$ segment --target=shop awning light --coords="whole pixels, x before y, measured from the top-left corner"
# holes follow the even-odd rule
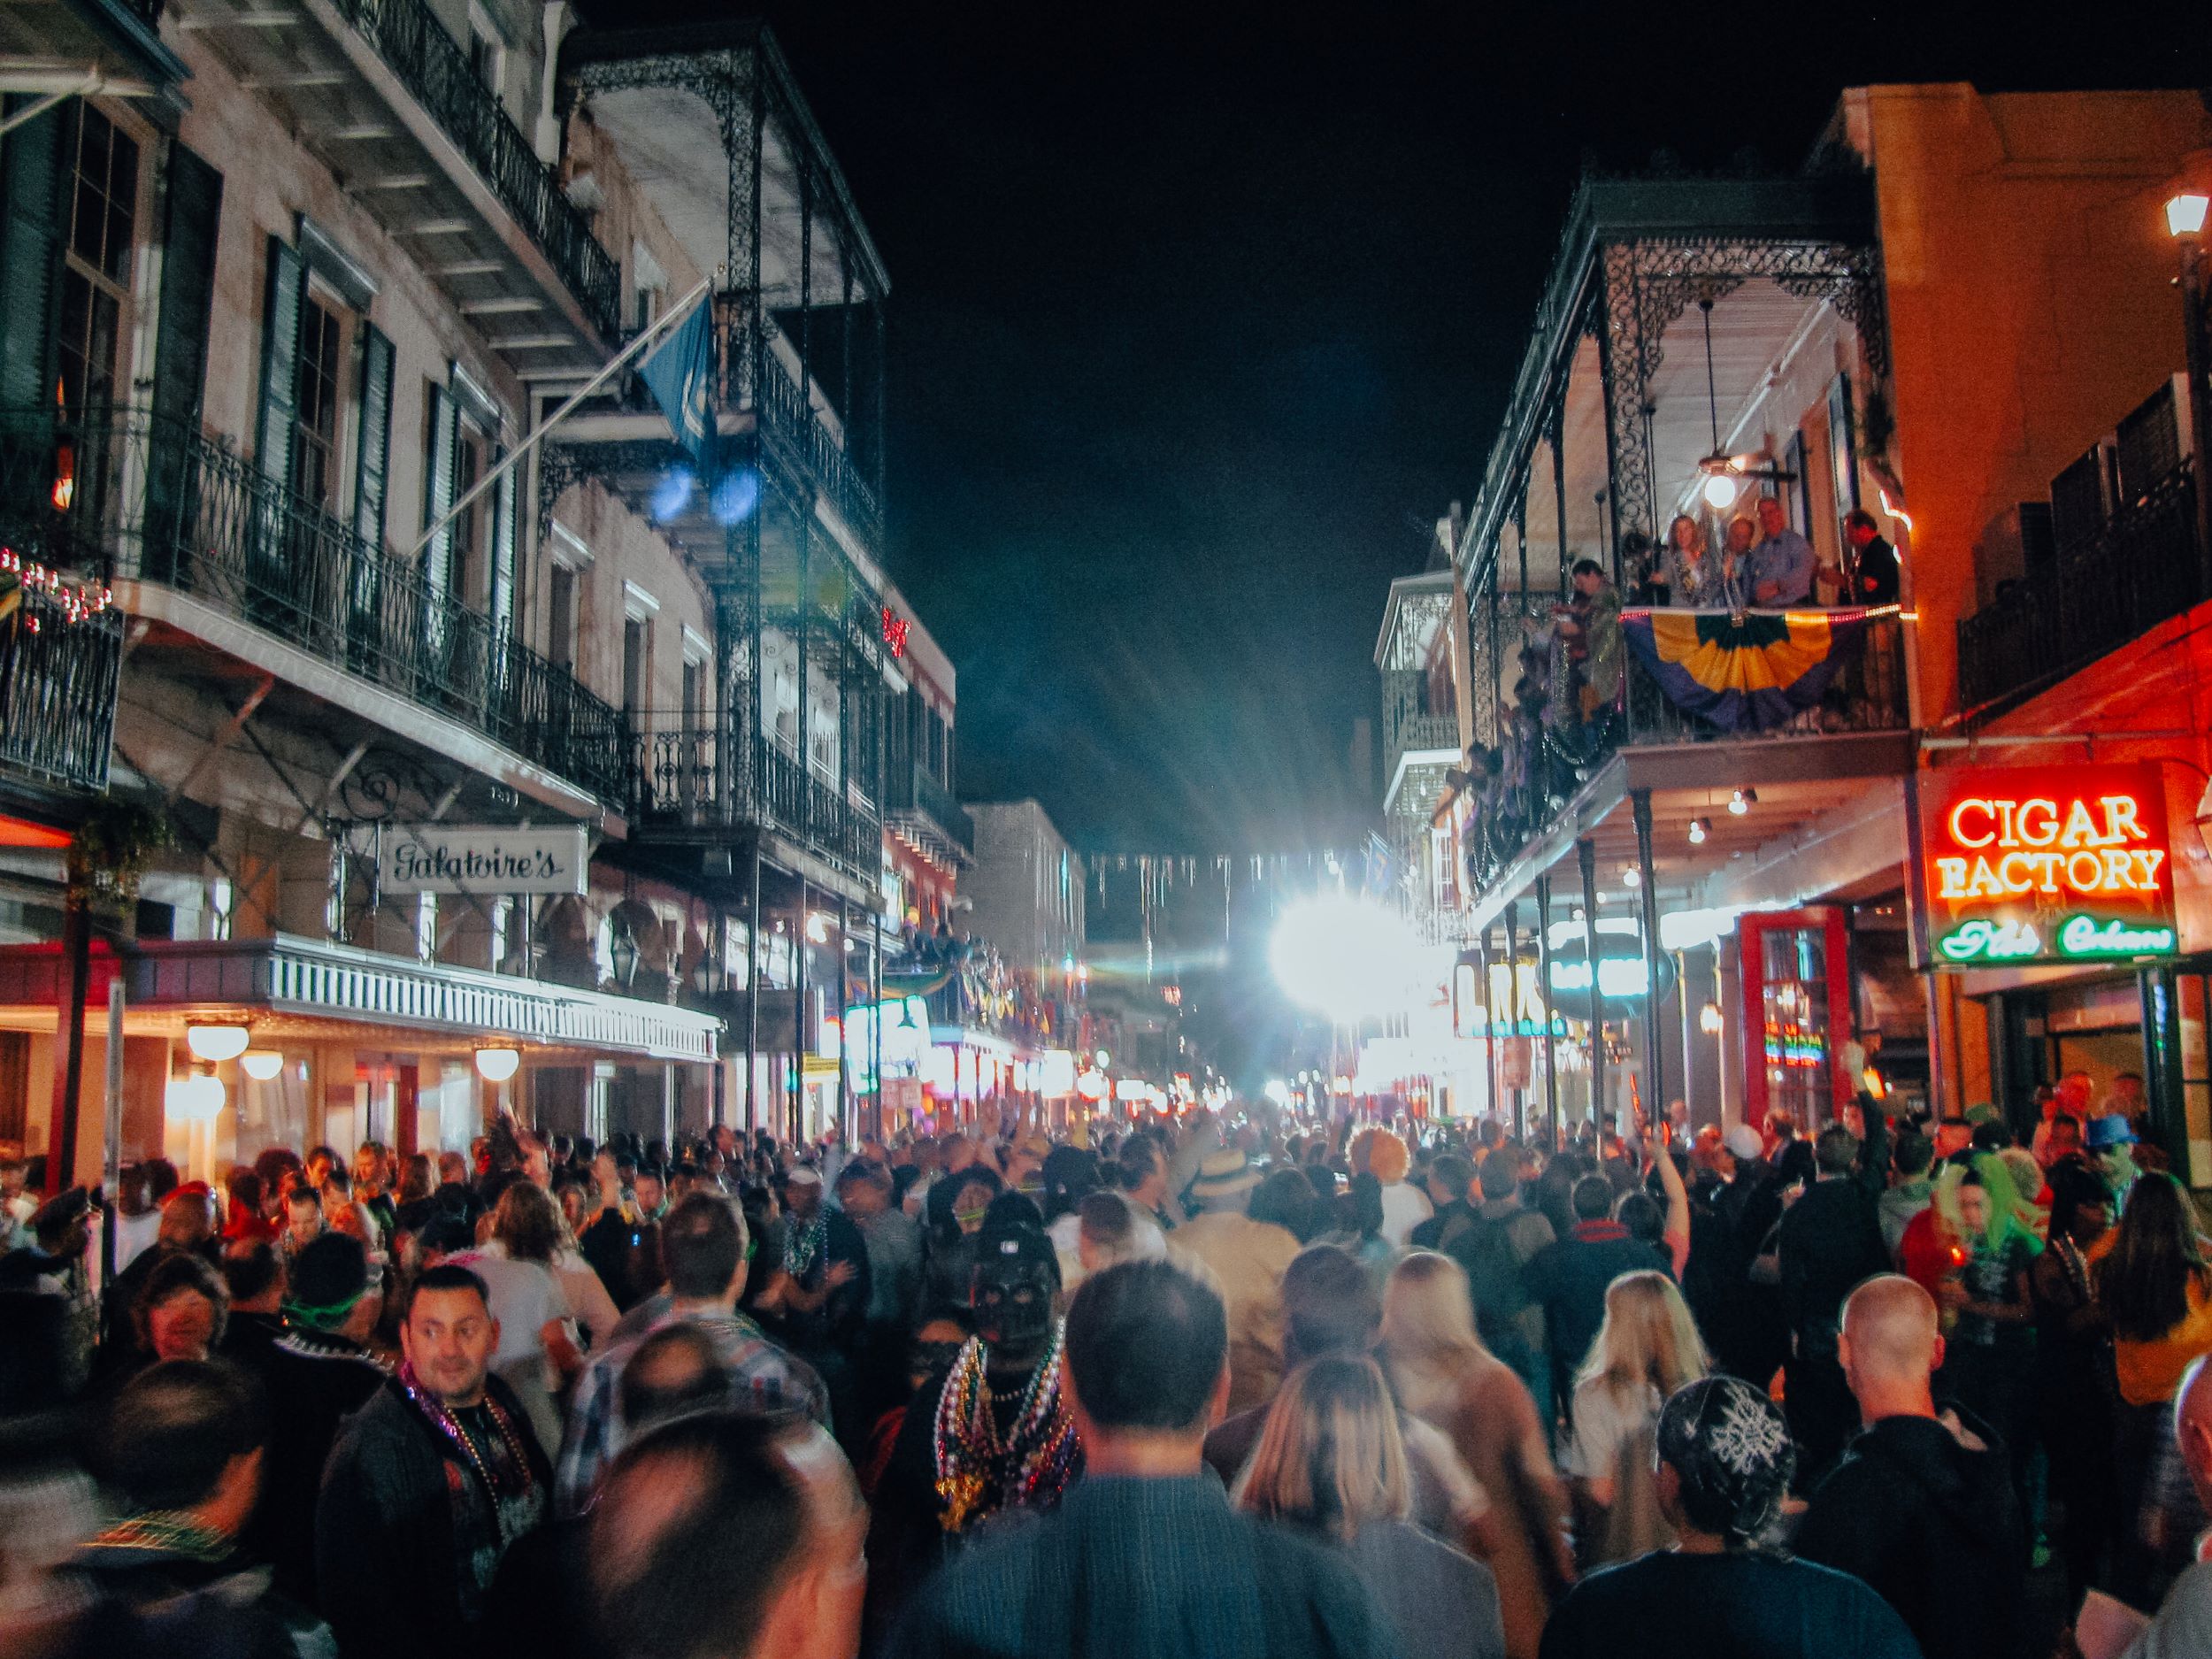
[[[2212,196],[2195,192],[2182,192],[2170,198],[2165,204],[2165,211],[2170,234],[2177,238],[2200,234],[2206,226],[2208,208],[2212,208]]]
[[[236,1059],[248,1048],[250,1033],[246,1026],[233,1025],[195,1025],[188,1026],[186,1033],[187,1047],[194,1058],[202,1062],[217,1063]]]
[[[1738,788],[1732,792],[1728,806],[1731,814],[1739,817],[1747,814],[1752,805],[1755,804],[1758,797],[1755,789]]]
[[[1709,1036],[1721,1036],[1724,1027],[1724,1018],[1722,1009],[1717,1002],[1709,1000],[1700,1008],[1699,1021],[1701,1031]]]
[[[275,1079],[282,1070],[283,1056],[280,1051],[270,1049],[247,1049],[239,1057],[241,1068],[247,1076],[254,1080],[265,1082]]]
[[[514,1077],[519,1066],[520,1055],[518,1049],[503,1047],[484,1047],[475,1050],[473,1059],[479,1075],[488,1082],[503,1083]]]
[[[1710,833],[1710,820],[1700,818],[1690,820],[1688,827],[1688,840],[1692,845],[1702,845]]]

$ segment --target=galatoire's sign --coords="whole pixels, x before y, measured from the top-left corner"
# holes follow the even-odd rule
[[[584,827],[573,825],[526,828],[388,824],[382,830],[380,870],[381,890],[388,893],[469,893],[488,895],[584,895],[587,890],[588,856]]]
[[[1925,966],[1956,968],[2168,956],[2177,953],[2177,941],[2166,806],[2159,767],[2154,763],[2012,768],[1940,767],[1919,774],[1921,858],[1916,875],[1925,921]]]

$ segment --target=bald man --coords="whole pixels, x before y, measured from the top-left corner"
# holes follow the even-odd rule
[[[2124,1653],[2121,1659],[2189,1659],[2212,1653],[2212,1532],[2197,1540],[2196,1562],[2173,1583],[2153,1622]],[[2177,1444],[2200,1499],[2212,1513],[2212,1360],[2200,1359],[2188,1370],[2176,1399]]]
[[[2020,1624],[2029,1546],[2022,1504],[2013,1484],[2008,1455],[1992,1430],[1956,1406],[1938,1412],[1931,1384],[1945,1353],[1936,1302],[1912,1279],[1886,1274],[1866,1279],[1844,1302],[1838,1356],[1863,1424],[1835,1469],[1815,1492],[1793,1545],[1798,1556],[1858,1576],[1888,1601],[1912,1630],[1928,1659],[1998,1659],[2026,1651]]]

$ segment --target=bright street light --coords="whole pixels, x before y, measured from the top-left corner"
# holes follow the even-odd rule
[[[1406,1010],[1414,1000],[1432,988],[1430,954],[1398,914],[1379,905],[1344,895],[1325,894],[1293,905],[1279,918],[1270,946],[1270,965],[1279,986],[1298,1004],[1337,1022],[1348,1024]]]

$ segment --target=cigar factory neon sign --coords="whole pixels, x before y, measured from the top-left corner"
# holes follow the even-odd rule
[[[1941,768],[1922,774],[1923,889],[1929,963],[1938,967],[2137,958],[2173,955],[2177,947],[2165,800],[2158,768],[2149,763],[2063,767]]]

